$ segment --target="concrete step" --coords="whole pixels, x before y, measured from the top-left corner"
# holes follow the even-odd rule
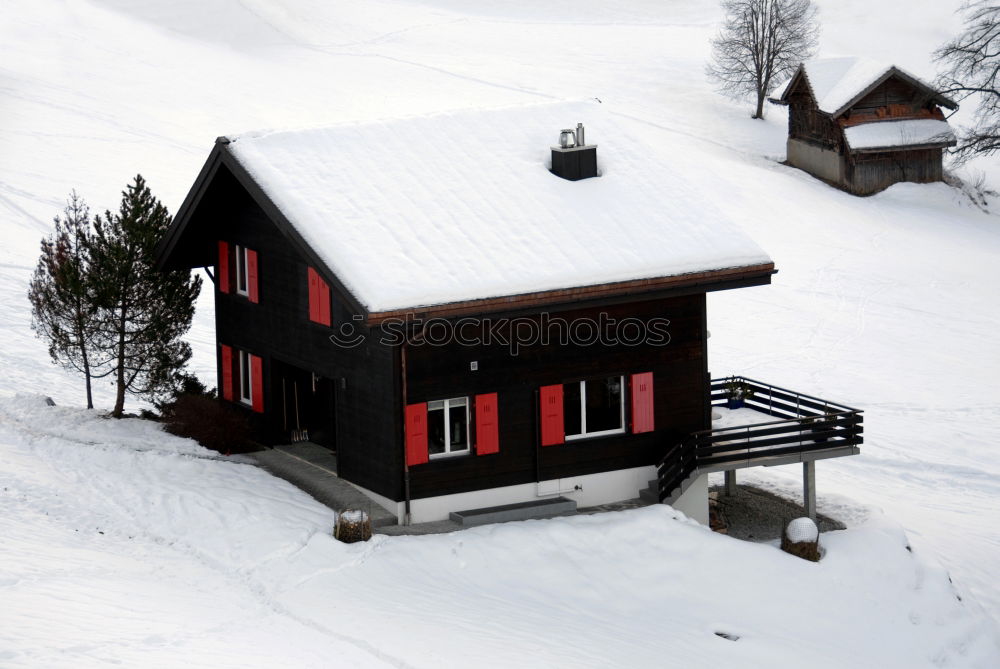
[[[648,482],[648,487],[639,491],[639,498],[648,504],[654,504],[659,503],[659,481],[655,479]]]
[[[575,512],[577,507],[577,502],[563,497],[557,497],[526,502],[453,512],[449,513],[451,520],[467,527],[495,523],[548,517]]]

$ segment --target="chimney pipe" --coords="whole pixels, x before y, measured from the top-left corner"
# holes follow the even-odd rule
[[[581,180],[598,176],[596,153],[597,145],[586,146],[584,127],[582,123],[578,123],[575,130],[571,129],[565,129],[560,132],[559,144],[551,147],[552,160],[550,171],[557,176],[572,181]]]

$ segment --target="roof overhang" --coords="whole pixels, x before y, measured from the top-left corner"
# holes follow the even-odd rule
[[[505,296],[484,299],[368,313],[366,325],[375,326],[391,321],[409,318],[458,318],[482,315],[505,316],[536,312],[541,309],[563,311],[599,304],[610,304],[769,284],[776,271],[773,262],[756,265],[660,277]]]
[[[914,151],[919,150],[944,148],[953,147],[957,145],[956,141],[931,143],[915,145],[895,146],[873,147],[868,147],[857,149],[848,148],[849,153],[856,154]]]
[[[932,100],[941,106],[954,110],[958,108],[958,104],[953,100],[931,88],[922,81],[893,66],[830,115],[834,118],[838,118],[846,112],[854,105],[890,78],[894,76],[907,82],[915,88],[924,91],[928,100]]]
[[[828,114],[835,119],[841,116],[854,105],[891,77],[895,76],[905,81],[916,88],[922,90],[927,94],[929,99],[946,108],[953,110],[957,109],[958,105],[955,101],[931,88],[925,83],[892,65],[883,74],[868,85],[838,109],[831,113],[819,109],[821,113]],[[805,78],[807,85],[814,100],[816,99],[815,93],[812,89],[804,63],[800,63],[795,73],[785,86],[780,96],[776,97],[768,97],[769,102],[780,105],[789,105],[787,94],[796,87],[800,79]]]

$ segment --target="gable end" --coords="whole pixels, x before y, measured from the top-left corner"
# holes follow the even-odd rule
[[[196,244],[189,226],[199,209],[205,206],[205,196],[222,176],[221,170],[227,173],[236,181],[293,246],[308,264],[316,268],[327,282],[336,289],[351,309],[366,318],[369,312],[346,287],[295,229],[278,208],[228,150],[229,139],[218,138],[215,146],[168,230],[155,251],[157,271],[213,265],[214,256],[200,257],[188,249]]]

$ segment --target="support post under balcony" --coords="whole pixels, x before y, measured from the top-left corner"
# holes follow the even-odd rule
[[[803,463],[803,484],[804,504],[806,515],[815,522],[816,520],[816,504],[815,461],[811,460]]]
[[[724,494],[728,497],[732,497],[736,495],[736,471],[733,469],[724,471]]]

